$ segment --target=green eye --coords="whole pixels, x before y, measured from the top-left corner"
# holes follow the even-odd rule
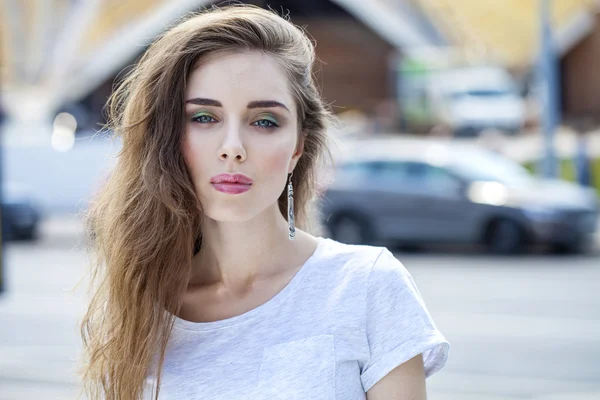
[[[197,113],[192,117],[192,121],[195,122],[204,124],[205,123],[213,123],[218,121],[211,115],[206,113]]]
[[[279,127],[279,123],[278,122],[274,117],[270,116],[266,116],[266,117],[260,119],[253,122],[253,125],[256,126],[263,128],[274,128]]]

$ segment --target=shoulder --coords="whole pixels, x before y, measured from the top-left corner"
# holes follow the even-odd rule
[[[365,245],[356,245],[346,244],[327,238],[320,238],[321,242],[319,250],[319,261],[338,266],[345,266],[362,270],[366,270],[370,271],[384,253],[390,253],[385,247],[381,247]]]
[[[322,272],[338,274],[346,280],[352,277],[357,278],[361,285],[365,285],[374,277],[376,280],[396,277],[395,280],[408,274],[402,263],[394,257],[391,251],[384,247],[364,245],[351,245],[338,242],[332,239],[322,239],[319,247],[318,262],[322,266],[319,268]]]
[[[330,239],[322,239],[320,257],[322,261],[332,262],[340,264],[345,264],[351,262],[353,266],[362,269],[366,269],[370,272],[381,273],[396,273],[399,271],[405,271],[403,264],[397,259],[388,248],[384,247],[365,245],[354,245],[346,244]]]

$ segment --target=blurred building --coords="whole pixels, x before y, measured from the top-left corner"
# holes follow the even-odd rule
[[[597,10],[594,14],[590,14],[578,27],[586,27],[586,33],[582,40],[566,51],[561,60],[563,112],[567,118],[574,120],[591,120],[596,125],[600,125],[600,75],[597,71],[600,71],[600,14]]]
[[[39,120],[38,129],[63,109],[76,116],[80,128],[95,127],[101,120],[101,109],[109,94],[115,77],[141,54],[154,36],[187,12],[199,9],[214,2],[202,0],[116,0],[76,2],[65,0],[43,2],[3,2],[5,20],[0,31],[3,52],[2,71],[5,93],[3,105],[9,118],[31,120],[32,111]],[[394,80],[389,64],[399,49],[414,46],[435,45],[443,41],[437,31],[411,2],[400,0],[381,0],[365,2],[358,0],[250,0],[246,2],[278,10],[289,15],[294,23],[304,26],[317,43],[318,64],[318,78],[327,101],[332,103],[336,111],[358,109],[368,114],[375,113],[385,102],[394,97]]]
[[[320,62],[317,66],[317,74],[325,99],[333,103],[334,111],[359,110],[369,115],[375,115],[387,100],[395,97],[395,67],[393,63],[397,62],[398,53],[409,47],[436,45],[443,43],[443,39],[426,18],[406,1],[390,0],[381,0],[368,2],[357,0],[329,1],[325,0],[297,1],[282,1],[261,1],[263,5],[269,4],[275,9],[289,9],[293,22],[305,27],[317,44],[316,52]]]
[[[335,111],[359,110],[371,117],[391,112],[390,102],[397,99],[396,76],[398,56],[415,48],[452,45],[465,50],[475,60],[492,60],[509,68],[519,76],[527,77],[535,60],[539,42],[539,0],[524,1],[518,0],[491,1],[471,0],[249,0],[245,2],[274,9],[290,16],[295,23],[304,26],[317,43],[319,61],[317,76],[326,100],[332,104]],[[55,115],[62,109],[76,116],[79,129],[94,127],[102,121],[101,108],[110,93],[115,77],[141,54],[155,35],[184,14],[217,2],[209,0],[94,0],[88,1],[54,0],[41,2],[12,0],[2,2],[0,32],[2,99],[5,120],[27,122],[28,129],[21,123],[21,132],[28,136],[50,126]],[[556,37],[562,60],[563,105],[567,115],[595,114],[600,110],[600,80],[595,73],[598,57],[598,0],[552,0]]]
[[[532,77],[531,70],[536,61],[540,42],[540,0],[511,0],[493,1],[471,0],[411,0],[417,3],[449,41],[465,49],[475,58],[493,60],[507,67],[518,76],[522,76],[525,82]],[[593,117],[599,123],[600,109],[600,77],[597,72],[600,67],[600,2],[596,0],[549,0],[556,45],[560,62],[561,88],[561,101],[564,118],[568,119]]]

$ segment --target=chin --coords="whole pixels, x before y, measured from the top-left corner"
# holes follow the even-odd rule
[[[215,221],[222,222],[244,222],[249,220],[255,217],[259,213],[254,210],[247,207],[228,207],[218,206],[205,211],[205,216]]]

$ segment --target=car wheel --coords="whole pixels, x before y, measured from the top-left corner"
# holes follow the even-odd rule
[[[37,231],[34,226],[31,228],[18,233],[17,235],[14,235],[14,238],[21,241],[36,241],[38,238]]]
[[[348,244],[367,244],[372,242],[373,238],[368,225],[362,218],[347,215],[343,215],[335,219],[330,228],[333,238],[337,241]]]
[[[2,241],[5,242],[13,241],[14,237],[13,233],[10,227],[7,227],[2,230]]]
[[[524,232],[519,224],[509,219],[499,219],[490,224],[486,233],[486,241],[490,252],[494,254],[516,254],[522,251],[524,244]]]
[[[404,253],[412,253],[410,254],[418,253],[422,251],[423,251],[423,247],[418,244],[414,243],[410,243],[402,242],[397,244],[397,246],[398,250]]]
[[[576,237],[571,240],[567,242],[553,243],[550,249],[552,254],[562,255],[566,255],[579,254],[585,251],[584,241],[580,237]]]

